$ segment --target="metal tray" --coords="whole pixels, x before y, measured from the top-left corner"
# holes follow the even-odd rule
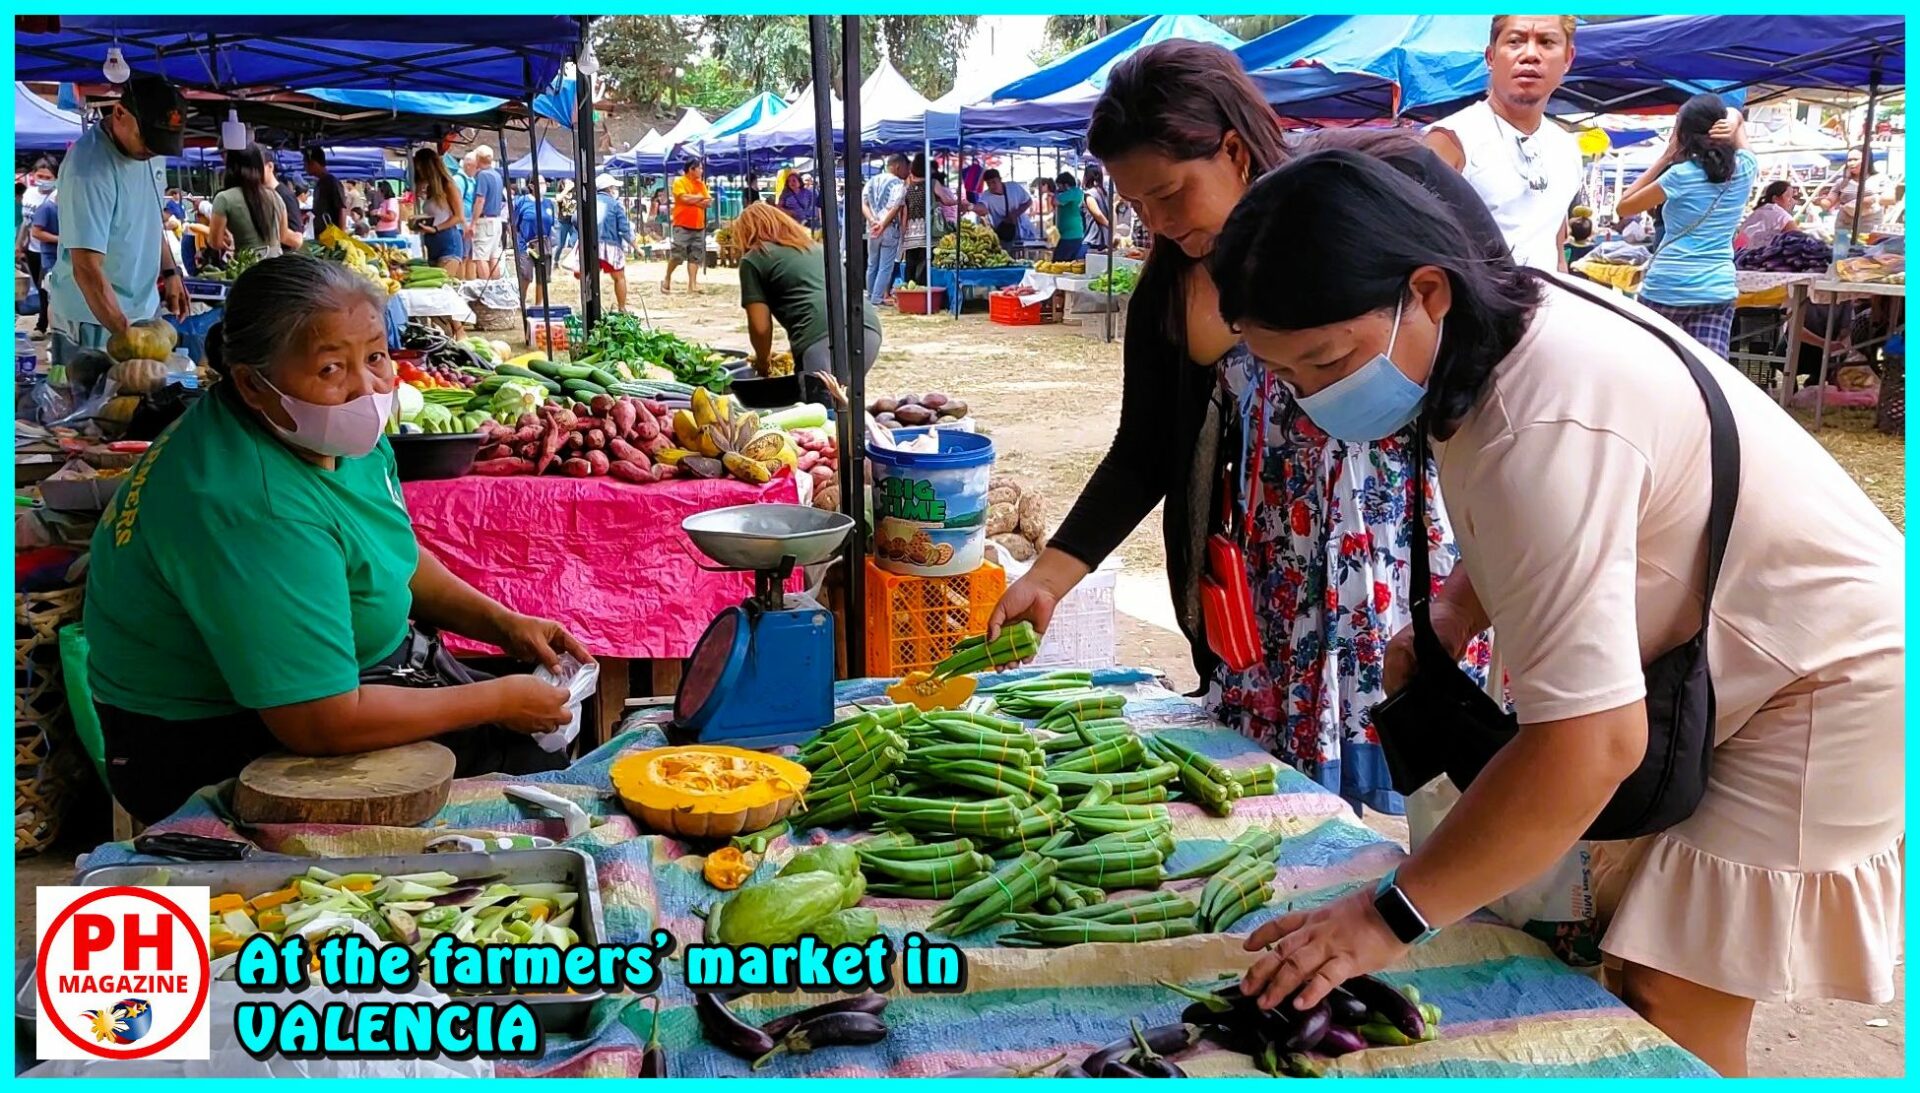
[[[506,883],[566,883],[580,896],[573,923],[584,946],[607,944],[594,864],[588,855],[577,849],[557,847],[493,852],[420,853],[354,858],[272,859],[231,862],[132,863],[94,868],[81,875],[76,883],[83,886],[132,885],[206,885],[214,896],[231,891],[249,895],[273,890],[314,864],[338,874],[369,872],[384,875],[445,871],[461,878],[497,875]],[[592,1004],[605,995],[597,991],[582,993],[460,995],[461,1000],[492,1003],[523,1002],[530,1007],[544,1030],[559,1032],[583,1030]]]

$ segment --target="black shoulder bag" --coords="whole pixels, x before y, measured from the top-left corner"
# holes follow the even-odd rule
[[[1710,426],[1711,499],[1708,520],[1708,553],[1700,633],[1685,643],[1660,655],[1645,667],[1648,748],[1638,768],[1625,779],[1583,837],[1592,840],[1627,839],[1666,830],[1691,815],[1705,791],[1710,768],[1716,710],[1706,638],[1712,600],[1733,523],[1740,480],[1740,444],[1730,407],[1703,362],[1671,334],[1584,288],[1556,281],[1552,282],[1624,315],[1669,345],[1685,364],[1705,402]],[[1417,669],[1404,688],[1375,706],[1371,714],[1396,791],[1409,795],[1443,773],[1463,792],[1492,758],[1519,730],[1519,723],[1466,674],[1437,638],[1430,619],[1431,577],[1426,549],[1413,551],[1411,595]],[[1425,420],[1416,427],[1414,449],[1417,474],[1411,515],[1418,529],[1427,528],[1424,480],[1428,442]]]

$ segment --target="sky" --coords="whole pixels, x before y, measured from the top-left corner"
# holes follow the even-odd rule
[[[980,18],[961,64],[961,72],[1004,70],[1009,62],[1030,63],[1030,54],[1044,45],[1046,16],[1023,15],[1019,16],[985,16]]]

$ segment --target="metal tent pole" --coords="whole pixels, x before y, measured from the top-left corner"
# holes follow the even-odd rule
[[[846,252],[848,293],[845,313],[848,408],[842,429],[848,441],[841,446],[841,463],[861,489],[854,495],[842,490],[843,505],[853,498],[865,499],[864,418],[866,361],[864,343],[866,296],[859,288],[865,284],[867,231],[861,198],[863,185],[859,89],[863,82],[859,16],[841,17],[843,78],[849,92],[843,104],[844,158],[842,168],[848,180],[848,200],[851,244]],[[864,612],[865,582],[864,564],[854,564],[848,573],[849,670],[864,673],[865,651]],[[854,559],[862,561],[866,557],[868,533],[864,504],[852,504],[855,526],[851,541]],[[830,98],[816,102],[826,121],[823,130],[831,152]]]
[[[585,210],[586,202],[577,202],[577,219],[580,238],[581,321],[584,329],[590,332],[599,319],[601,310],[598,224],[598,188],[586,191],[593,195],[590,215]],[[576,64],[576,146],[575,171],[577,187],[590,186],[595,178],[593,117],[594,101],[592,78],[578,71]],[[588,36],[591,16],[580,16],[581,52],[588,48]]]
[[[540,145],[536,123],[529,127],[531,140],[531,194],[534,206],[536,238],[542,243],[544,260],[533,263],[541,313],[550,333],[552,321],[548,265],[553,256],[547,250],[546,244],[550,237],[544,218],[542,183],[537,152]],[[552,339],[550,335],[544,348],[547,359],[552,360]],[[523,299],[522,316],[525,325],[525,307]]]
[[[844,225],[839,212],[840,202],[832,176],[833,152],[831,108],[831,48],[830,25],[828,16],[808,16],[815,109],[814,149],[822,222],[828,322],[826,326],[832,373],[837,377],[847,375],[849,329],[844,319],[852,290],[847,279],[848,269],[838,260]],[[860,414],[865,401],[851,389],[848,411],[839,415],[838,430],[841,457],[839,482],[842,508],[855,522],[847,544],[848,584],[846,648],[848,673],[856,677],[865,673],[862,599],[866,548],[864,465],[861,456],[862,434]]]
[[[1860,176],[1856,185],[1856,195],[1851,221],[1852,229],[1846,234],[1847,254],[1836,253],[1836,260],[1851,257],[1851,245],[1859,234],[1859,219],[1867,192],[1867,183],[1872,171],[1872,140],[1875,112],[1881,84],[1880,72],[1877,65],[1870,82],[1863,129],[1861,149],[1862,161]],[[1816,417],[1820,407],[1816,403]]]

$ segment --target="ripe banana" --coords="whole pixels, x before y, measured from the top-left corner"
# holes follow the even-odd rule
[[[703,427],[693,412],[686,410],[675,410],[672,419],[674,438],[680,447],[686,449],[698,449],[700,437]]]
[[[770,480],[771,472],[766,465],[736,452],[726,452],[722,457],[722,464],[726,470],[741,481],[754,484],[761,484]]]

